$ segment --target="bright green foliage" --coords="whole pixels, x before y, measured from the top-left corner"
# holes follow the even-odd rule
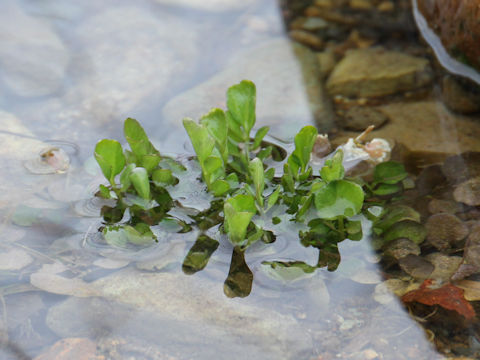
[[[322,179],[326,182],[330,182],[335,180],[339,180],[343,179],[344,175],[344,168],[342,163],[343,161],[343,151],[339,148],[331,159],[326,160],[325,164],[320,171],[320,175]]]
[[[319,189],[315,194],[315,205],[318,217],[326,219],[333,219],[342,216],[350,217],[359,213],[363,205],[364,195],[363,189],[355,183],[343,180],[336,180],[329,183],[325,186]]]
[[[227,92],[227,106],[228,108],[227,115],[229,130],[231,130],[234,135],[236,141],[249,142],[250,132],[255,124],[256,120],[255,107],[256,109],[256,88],[253,82],[245,80],[229,88]]]
[[[336,270],[340,261],[338,243],[346,239],[359,240],[363,238],[362,217],[351,218],[361,213],[366,195],[372,210],[374,205],[380,210],[377,216],[366,210],[366,217],[372,221],[374,232],[388,242],[399,237],[407,237],[418,243],[425,237],[425,230],[419,223],[419,214],[406,206],[389,205],[392,200],[400,197],[409,180],[402,164],[393,161],[376,165],[373,183],[346,178],[343,163],[343,152],[340,148],[315,175],[310,164],[311,154],[318,136],[317,128],[310,126],[303,127],[294,138],[295,150],[290,154],[267,138],[268,126],[253,132],[256,120],[256,87],[251,81],[243,81],[227,89],[227,111],[215,108],[196,121],[186,118],[182,122],[194,149],[201,171],[201,180],[195,175],[184,181],[182,172],[194,167],[184,166],[175,160],[161,155],[153,146],[142,126],[132,118],[125,120],[124,133],[131,150],[123,150],[118,141],[105,139],[99,142],[95,149],[95,157],[111,186],[101,185],[97,195],[116,204],[102,207],[103,218],[106,225],[102,231],[106,242],[114,246],[143,246],[157,240],[150,227],[173,223],[177,232],[189,232],[193,225],[202,232],[218,225],[234,246],[229,274],[223,287],[227,296],[247,296],[251,290],[253,275],[245,262],[244,253],[246,248],[257,241],[268,243],[274,242],[277,235],[291,231],[291,222],[301,223],[304,229],[298,233],[302,245],[319,250],[317,264],[312,265],[299,261],[282,262],[274,261],[268,263],[273,273],[284,281],[293,281],[303,273],[311,273],[324,266],[330,271]],[[204,268],[219,245],[218,241],[201,234],[184,259],[183,268],[185,273],[191,274]],[[188,209],[176,194],[192,184],[203,193],[205,189],[215,196],[207,210]],[[182,219],[188,216],[192,221],[173,218],[180,213]],[[273,162],[281,162],[277,167]]]
[[[316,128],[312,126],[306,126],[298,132],[294,139],[295,145],[295,149],[288,159],[288,164],[292,173],[293,177],[297,180],[305,180],[310,174],[307,170],[311,155],[312,150],[316,139],[318,135],[318,132]]]
[[[258,158],[256,158],[250,161],[249,168],[250,175],[255,189],[255,198],[257,202],[261,209],[263,209],[263,193],[265,185],[264,173],[263,162]]]
[[[225,226],[230,240],[234,245],[241,246],[246,244],[246,240],[247,228],[256,212],[255,202],[254,197],[249,195],[240,194],[226,200],[224,204]]]
[[[407,173],[402,163],[392,161],[381,163],[376,166],[374,172],[374,181],[377,183],[391,184],[395,184],[401,181],[407,177]]]
[[[119,174],[123,169],[125,165],[125,157],[122,150],[120,143],[115,140],[107,139],[103,139],[96,144],[94,155],[104,175],[113,187],[115,183],[115,176]]]
[[[148,174],[145,168],[137,167],[131,171],[129,176],[130,180],[133,185],[139,196],[146,200],[150,200],[150,187]]]

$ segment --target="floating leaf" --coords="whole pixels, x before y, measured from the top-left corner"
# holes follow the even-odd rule
[[[172,171],[169,169],[156,169],[152,174],[152,178],[153,182],[157,185],[163,186],[164,185],[171,185],[175,183],[176,182],[176,178],[172,175]]]
[[[432,286],[433,282],[430,278],[424,281],[419,289],[411,291],[402,296],[402,301],[406,303],[411,302],[418,302],[429,306],[438,305],[446,309],[455,311],[466,318],[468,320],[472,320],[477,316],[472,306],[464,297],[464,291],[458,287],[451,284],[447,284],[441,287],[436,288]]]
[[[386,196],[395,194],[401,191],[402,190],[402,186],[398,184],[390,184],[382,183],[377,186],[372,192],[376,195],[381,196]]]
[[[115,184],[114,179],[116,175],[120,173],[123,169],[125,165],[125,157],[121,145],[118,141],[109,139],[103,139],[96,144],[94,155],[104,175],[113,187]]]
[[[315,194],[315,204],[318,217],[325,219],[332,219],[341,216],[345,216],[349,217],[359,213],[363,205],[364,195],[363,189],[355,183],[344,180],[335,180],[320,188]]]
[[[249,195],[240,194],[225,201],[224,208],[225,220],[225,224],[230,241],[235,245],[240,245],[245,242],[247,228],[253,216],[256,212],[254,198]]]

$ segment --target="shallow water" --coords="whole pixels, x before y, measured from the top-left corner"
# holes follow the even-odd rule
[[[192,153],[180,120],[185,116],[197,118],[213,106],[223,106],[227,87],[247,77],[257,83],[258,126],[270,124],[273,136],[288,143],[301,125],[312,124],[334,136],[339,143],[354,133],[341,127],[342,98],[328,96],[315,53],[292,43],[285,30],[298,14],[272,0],[226,1],[162,0],[116,1],[4,0],[0,3],[0,162],[2,166],[0,202],[2,240],[0,244],[0,359],[81,359],[81,352],[98,359],[335,359],[432,359],[443,358],[428,339],[431,335],[411,316],[395,295],[379,303],[374,296],[386,272],[369,242],[368,230],[360,243],[347,240],[339,245],[342,260],[336,272],[321,269],[296,281],[283,282],[269,277],[261,260],[301,260],[314,263],[318,256],[317,250],[301,246],[296,237],[297,228],[285,232],[270,246],[256,244],[246,252],[246,261],[254,273],[253,289],[249,297],[232,299],[224,296],[223,283],[228,272],[232,247],[224,237],[206,269],[190,276],[182,273],[182,262],[198,233],[160,232],[160,242],[144,249],[114,249],[95,242],[95,234],[101,223],[98,204],[92,196],[103,179],[92,155],[95,143],[102,138],[122,139],[122,121],[127,117],[138,118],[159,150],[171,154]],[[432,152],[442,158],[451,153],[480,149],[478,118],[451,113],[440,99],[439,82],[437,78],[426,88],[403,91],[411,95],[371,101],[391,119],[373,135],[403,143],[430,161]],[[48,146],[60,147],[69,160],[68,169],[50,174],[31,173],[23,163],[38,159]],[[383,44],[383,37],[376,38],[379,43],[398,51],[407,43],[407,52],[436,63],[414,28],[407,28],[401,41]],[[209,199],[193,184],[186,183],[185,206],[207,207]],[[341,36],[333,30],[329,41],[338,41]],[[471,336],[471,349],[479,348],[475,336]]]

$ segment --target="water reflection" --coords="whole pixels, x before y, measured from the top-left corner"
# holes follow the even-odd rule
[[[337,9],[323,25],[311,15],[308,26],[320,26],[312,31],[334,45],[315,54],[296,44],[294,52],[284,34],[283,16],[276,1],[135,1],[97,1],[65,2],[54,0],[5,0],[0,3],[1,69],[0,160],[3,169],[0,194],[2,242],[0,254],[0,293],[4,301],[1,358],[32,358],[43,353],[50,357],[54,345],[63,349],[74,349],[72,343],[59,340],[82,336],[82,349],[91,349],[87,341],[95,343],[97,354],[112,359],[177,357],[252,359],[305,358],[436,358],[421,329],[407,315],[396,297],[380,303],[373,299],[380,273],[367,242],[342,242],[323,263],[338,265],[338,252],[343,258],[336,272],[319,271],[296,282],[281,283],[265,274],[261,263],[271,247],[276,251],[270,260],[302,260],[310,264],[317,262],[318,251],[300,246],[294,233],[296,247],[288,242],[289,232],[269,247],[252,248],[228,270],[233,247],[217,250],[204,270],[188,277],[180,271],[187,258],[191,261],[197,235],[172,235],[168,248],[148,248],[142,253],[100,250],[98,246],[80,246],[92,219],[78,215],[78,201],[92,198],[86,184],[100,182],[88,162],[94,145],[99,138],[120,138],[121,122],[128,116],[140,118],[155,142],[168,152],[183,153],[186,138],[179,124],[184,114],[193,117],[224,101],[224,89],[246,77],[255,81],[259,88],[259,120],[271,124],[277,138],[289,139],[302,125],[319,121],[322,130],[339,130],[350,101],[336,97],[333,102],[318,79],[323,79],[349,48],[366,46],[369,39],[403,52],[402,35],[389,37],[409,15],[408,10],[398,16],[399,21],[375,21],[373,31],[364,25],[355,36],[355,22],[342,28]],[[395,99],[390,104],[378,99],[357,100],[388,115],[388,120],[377,136],[396,138],[417,149],[436,151],[478,150],[478,128],[472,120],[449,113],[436,97],[419,93],[419,98]],[[37,155],[52,137],[77,144],[80,150],[66,174],[34,175],[27,172],[22,162]],[[255,277],[251,292],[237,286],[234,277],[248,263]],[[221,285],[229,273],[229,287],[251,295],[243,299],[226,299]],[[290,16],[288,25],[301,14],[293,9],[299,4],[284,4],[284,13]],[[425,57],[425,50],[414,38],[407,52]],[[449,123],[441,142],[434,132],[440,128],[438,117]],[[201,252],[201,264],[215,246],[210,243]],[[193,189],[185,204],[197,199]],[[407,38],[416,31],[409,26]],[[181,220],[192,214],[177,214]]]

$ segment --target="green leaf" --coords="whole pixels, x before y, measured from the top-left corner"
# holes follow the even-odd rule
[[[235,245],[240,245],[244,244],[248,225],[255,214],[256,213],[255,202],[253,197],[249,195],[240,194],[226,200],[224,204],[225,226],[231,242]]]
[[[152,232],[150,228],[147,224],[143,223],[139,223],[134,227],[127,225],[124,226],[124,230],[126,235],[129,242],[136,245],[145,245],[151,243],[156,240],[156,236]]]
[[[294,140],[295,144],[295,148],[294,152],[289,156],[296,158],[295,162],[299,165],[300,169],[300,173],[304,172],[310,160],[312,150],[318,135],[318,132],[316,128],[312,126],[305,126],[297,133]]]
[[[129,188],[131,184],[130,175],[131,171],[136,167],[135,164],[130,164],[125,167],[120,176],[120,182],[122,186],[121,187],[121,191],[125,191]]]
[[[150,200],[150,189],[149,178],[146,169],[139,167],[132,169],[129,177],[136,191],[139,196],[146,200]]]
[[[263,193],[265,185],[264,172],[263,164],[261,160],[257,158],[254,159],[249,162],[249,172],[253,181],[257,203],[263,208]]]
[[[221,196],[227,192],[230,188],[230,184],[227,181],[223,180],[216,180],[211,186],[211,190],[215,196]]]
[[[281,187],[279,186],[277,186],[277,187],[273,193],[269,196],[267,203],[267,211],[275,205],[279,198],[279,196],[281,191]]]
[[[325,164],[320,171],[320,174],[323,181],[330,182],[336,180],[341,180],[344,176],[344,168],[342,163],[343,161],[343,151],[340,149],[336,151],[336,152],[332,158],[325,161]]]
[[[389,162],[384,162],[377,165],[374,170],[374,180],[376,183],[395,184],[401,181],[407,177],[407,173],[403,165],[403,164],[397,162],[391,161],[387,161]]]
[[[380,220],[374,223],[374,227],[378,233],[384,232],[396,223],[406,220],[409,220],[420,223],[420,215],[417,211],[410,207],[405,205],[396,205],[390,206],[386,209],[385,208],[384,214]]]
[[[268,132],[270,128],[269,126],[264,126],[259,129],[258,130],[255,135],[253,144],[252,149],[253,150],[255,150],[260,146],[263,139]]]
[[[225,176],[225,172],[222,159],[216,156],[210,156],[205,159],[203,164],[204,176],[208,187],[211,192],[211,186],[216,180],[221,179]]]
[[[344,216],[349,217],[359,213],[362,207],[364,198],[364,193],[361,186],[349,181],[343,180],[335,180],[320,188],[315,194],[315,204],[318,217],[325,219],[333,219],[339,216]]]
[[[161,159],[160,155],[154,154],[149,154],[141,157],[140,165],[139,163],[138,165],[146,169],[149,174],[151,174],[153,170],[157,167]]]
[[[176,179],[172,174],[172,171],[169,169],[155,169],[152,174],[152,180],[157,186],[171,185],[175,183]]]
[[[234,122],[242,126],[244,130],[243,133],[243,141],[249,141],[249,133],[255,124],[256,118],[255,112],[256,102],[256,89],[254,83],[247,80],[243,80],[238,84],[231,87],[227,90],[227,103],[228,111]]]
[[[104,185],[102,184],[100,184],[99,188],[101,197],[105,199],[110,199],[111,197],[110,193],[110,189]]]
[[[115,184],[114,179],[116,175],[120,173],[123,169],[125,165],[125,157],[121,145],[118,141],[109,139],[103,139],[96,144],[94,155],[104,175],[113,187]]]
[[[215,144],[221,155],[225,164],[227,163],[228,159],[227,136],[227,126],[225,114],[223,110],[216,108],[211,110],[208,114],[204,115],[200,120],[200,124],[206,127],[211,137],[215,140]]]
[[[127,118],[124,123],[124,131],[125,137],[131,148],[133,152],[138,158],[142,158],[144,155],[153,154],[158,154],[158,151],[154,148],[145,132],[143,128],[138,121],[132,118]]]
[[[125,232],[122,227],[118,226],[106,226],[103,230],[102,232],[105,240],[109,245],[119,247],[125,247],[128,242],[128,238]]]
[[[204,269],[207,265],[211,255],[215,252],[219,245],[219,242],[205,235],[200,235],[194,244],[190,249],[183,262],[182,269],[184,273],[189,274],[193,274],[199,271]]]
[[[424,226],[415,221],[407,220],[396,223],[387,230],[384,237],[384,241],[387,242],[400,238],[406,238],[412,241],[417,244],[421,244],[426,237],[427,231]]]
[[[376,195],[381,196],[385,196],[394,194],[399,192],[402,190],[402,186],[399,184],[392,184],[382,183],[371,192]]]
[[[194,122],[193,120],[187,118],[183,120],[183,124],[188,134],[201,166],[205,161],[212,153],[214,146],[214,141],[209,134],[208,130],[204,127]]]

